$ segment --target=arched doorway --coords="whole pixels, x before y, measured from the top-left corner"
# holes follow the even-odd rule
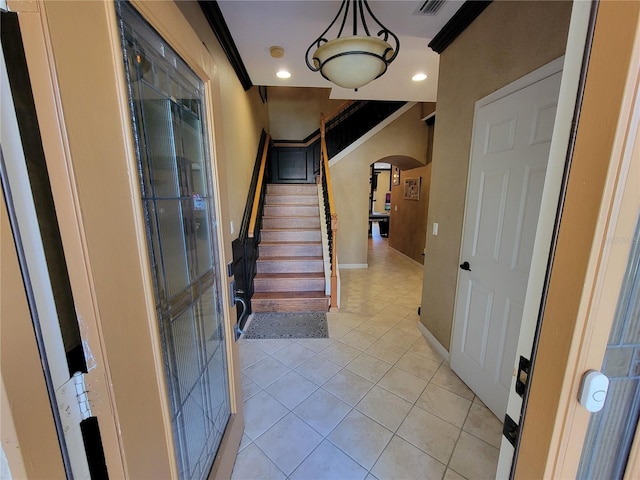
[[[388,245],[418,263],[422,264],[425,244],[431,169],[430,163],[425,164],[412,157],[406,156],[386,156],[370,164],[369,171],[369,237],[388,241]],[[404,191],[406,180],[413,186],[413,194]]]

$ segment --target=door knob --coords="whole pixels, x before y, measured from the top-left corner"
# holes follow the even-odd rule
[[[460,265],[460,268],[467,271],[471,271],[469,262],[467,260]]]

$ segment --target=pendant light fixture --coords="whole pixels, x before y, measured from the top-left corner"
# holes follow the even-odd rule
[[[384,74],[388,66],[398,55],[400,44],[397,36],[381,24],[370,9],[367,0],[343,0],[337,15],[328,27],[308,48],[305,57],[306,63],[310,70],[320,72],[322,76],[340,87],[358,89]],[[332,29],[338,33],[334,39],[328,41],[327,36]],[[372,25],[374,35],[370,34],[368,22]],[[309,56],[313,49],[313,56]]]

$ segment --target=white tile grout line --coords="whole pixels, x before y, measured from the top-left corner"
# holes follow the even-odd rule
[[[348,404],[350,408],[344,417],[325,435],[320,432],[318,432],[322,437],[322,441],[296,466],[292,473],[311,455],[321,445],[324,440],[328,441],[346,455],[359,465],[370,474],[373,469],[379,460],[382,454],[388,446],[391,441],[396,436],[403,439],[426,455],[432,458],[433,457],[416,445],[398,435],[398,431],[414,407],[422,408],[416,405],[419,399],[430,384],[440,368],[446,363],[446,357],[441,360],[438,369],[430,378],[422,390],[414,402],[407,402],[412,405],[394,431],[392,431],[375,420],[365,413],[357,409],[357,406],[368,393],[376,386],[377,386],[392,394],[397,396],[395,393],[384,387],[378,384],[381,379],[376,382],[370,382],[373,384],[354,406]],[[367,469],[354,459],[346,452],[332,442],[328,438],[331,434],[340,424],[353,410],[357,411],[392,433],[392,435],[380,454],[378,456],[370,469]],[[369,288],[373,285],[384,285],[384,280],[380,280],[373,282],[370,277],[378,272],[385,273],[385,278],[389,279],[389,265],[386,257],[381,260],[376,257],[375,247],[370,247],[368,253],[368,261],[370,261],[370,267],[367,272],[367,278],[360,279],[354,278],[353,280],[356,287],[353,289],[357,291],[360,286],[365,289]],[[456,470],[451,469],[449,466],[459,442],[463,431],[484,443],[492,447],[493,445],[465,430],[464,427],[469,417],[471,410],[471,408],[477,397],[474,396],[461,427],[453,424],[433,413],[427,412],[433,415],[458,429],[458,437],[454,445],[453,449],[445,466],[445,474],[447,469]],[[424,335],[419,325],[417,325],[418,331],[423,334],[419,336],[407,347],[397,345],[393,345],[403,349],[404,353],[395,362],[391,363],[376,356],[372,355],[376,359],[383,361],[391,366],[390,368],[395,366],[405,372],[411,374],[411,373],[399,366],[397,364],[403,356],[407,354],[416,342],[418,342],[421,337],[433,348],[434,346]],[[361,323],[356,326],[348,325],[344,323],[340,322],[339,318],[335,318],[332,321],[337,322],[345,327],[346,333],[338,338],[329,337],[334,341],[317,351],[313,350],[314,355],[307,360],[319,355],[329,360],[331,359],[321,355],[322,351],[333,345],[348,333],[358,329],[364,322]],[[356,359],[362,353],[367,351],[370,345],[364,350],[357,349],[360,353],[352,359],[344,366],[339,366],[342,368],[320,385],[310,379],[317,387],[311,394],[322,388],[326,392],[332,395],[332,393],[322,387],[338,374],[344,370],[346,370],[348,365]],[[279,361],[276,357],[272,357],[276,353],[288,345],[283,342],[279,348],[266,352],[257,345],[255,346],[264,353],[266,356],[250,365],[246,365],[243,369],[247,368],[254,364],[263,360],[268,356],[270,356]],[[397,321],[383,334],[377,337],[374,343],[381,340],[383,336],[394,328],[399,323],[409,317],[413,317],[414,313],[410,312]],[[289,413],[293,413],[298,418],[315,431],[318,431],[293,411],[293,410],[304,401],[309,398],[309,395],[296,405],[292,410],[283,405],[283,406],[288,412],[285,416]],[[349,311],[346,307],[336,314],[337,317],[342,313],[350,315],[358,315],[358,311]],[[288,371],[284,375],[288,374],[290,372],[295,372],[304,377],[302,373],[296,370],[302,365],[298,365],[294,368],[287,367]],[[270,394],[265,389],[278,380],[283,377],[281,376],[263,388],[256,384],[258,387],[258,391],[265,391],[265,393]],[[250,437],[249,442],[243,449],[243,450],[253,443],[260,451],[262,451]],[[278,466],[263,452],[275,467],[286,476]],[[403,268],[394,269],[393,274],[402,273]],[[263,342],[269,340],[244,340],[251,342]],[[454,394],[460,396],[446,387],[440,387]],[[278,423],[282,419],[278,419],[273,425],[269,426],[268,430]],[[418,354],[433,361],[434,359],[423,355],[416,352]],[[348,294],[344,297],[348,306]],[[373,315],[362,315],[368,318],[375,316]],[[361,272],[354,272],[354,276],[358,275]],[[295,339],[293,339],[288,341],[297,343]],[[434,349],[441,354],[440,349],[436,348]],[[274,396],[272,398],[282,405]],[[394,251],[391,255],[385,255],[385,257],[393,256]],[[369,300],[364,299],[363,303],[365,303]],[[340,343],[351,346],[344,342]],[[349,286],[347,286],[347,293],[349,289]],[[350,373],[357,374],[348,370]],[[262,434],[255,438],[258,439]],[[415,266],[411,265],[410,268]]]
[[[411,403],[411,407],[404,416],[402,421],[398,425],[395,430],[392,431],[375,420],[365,413],[357,409],[357,406],[364,397],[376,386],[377,386],[392,394],[397,396],[395,393],[389,390],[378,384],[379,380],[372,385],[367,391],[364,396],[360,399],[356,405],[352,406],[348,404],[350,408],[344,417],[325,435],[317,430],[311,425],[293,411],[299,405],[307,399],[308,399],[310,395],[316,392],[317,390],[322,389],[329,394],[333,395],[330,391],[324,390],[323,386],[327,383],[334,377],[343,370],[347,369],[346,367],[353,361],[357,358],[356,356],[353,360],[343,367],[337,372],[332,376],[320,385],[317,384],[310,379],[312,382],[318,386],[313,392],[295,406],[294,409],[290,409],[268,393],[266,389],[285,375],[292,371],[304,376],[301,372],[297,372],[296,370],[300,365],[294,368],[287,367],[290,371],[276,379],[268,385],[263,388],[258,385],[259,389],[265,391],[265,393],[269,395],[276,401],[282,405],[288,412],[285,416],[289,413],[292,413],[298,418],[311,428],[318,433],[323,437],[323,441],[326,440],[328,441],[337,448],[354,461],[369,473],[371,473],[371,471],[375,466],[379,460],[382,454],[389,444],[394,437],[394,436],[398,436],[409,443],[415,447],[423,453],[435,459],[435,458],[423,450],[418,446],[398,435],[398,431],[414,407],[422,408],[416,405],[417,402],[431,382],[436,375],[437,371],[433,374],[414,402],[407,402]],[[346,452],[339,447],[339,446],[335,444],[328,438],[331,434],[340,424],[353,410],[357,411],[392,433],[391,437],[382,450],[382,451],[378,456],[370,469],[368,469],[362,465],[354,459]],[[474,399],[470,401],[471,403],[468,409],[461,427],[459,427],[444,419],[443,419],[434,413],[428,412],[433,415],[451,425],[459,429],[458,436],[452,450],[446,465],[445,466],[445,470],[450,469],[449,464],[458,445],[461,436],[463,431],[486,444],[490,446],[494,446],[484,440],[478,437],[472,433],[464,430],[464,425],[465,425],[471,410],[471,407],[475,399],[475,394]],[[302,463],[319,447],[322,441],[296,466],[296,469],[299,468]],[[419,341],[420,337],[417,337],[415,341],[407,348],[402,347],[405,351],[404,355],[409,352],[411,347],[417,342]],[[283,419],[279,418],[274,424],[269,426],[265,432],[257,437],[256,436],[256,440],[267,431]],[[273,356],[273,352],[274,353],[281,350],[288,345],[282,345],[281,347],[266,356]],[[322,349],[317,352],[314,352],[314,356],[321,354],[319,353],[331,345],[327,345],[326,347]],[[400,359],[392,364],[386,361],[384,362],[394,367]],[[450,392],[457,395],[457,393],[453,392],[445,387],[441,387]],[[443,359],[439,365],[438,369],[445,363]],[[245,448],[252,443],[256,444],[254,440],[250,439],[249,444]],[[407,372],[399,366],[396,367],[408,373],[412,372]],[[294,339],[289,341],[293,343],[297,343]],[[385,361],[375,356],[374,357],[382,361]],[[356,373],[349,370],[353,374],[357,375]],[[355,330],[356,327],[351,329],[351,331]],[[360,351],[360,353],[364,353],[366,351]],[[429,358],[423,355],[421,355],[425,358]],[[382,337],[378,337],[377,341]],[[255,342],[260,341],[258,340],[254,340]],[[265,360],[264,359],[258,360],[260,361]],[[442,462],[435,460],[442,464]],[[257,444],[255,446],[259,448]],[[274,356],[273,358],[277,360]],[[265,455],[267,454],[263,452]]]

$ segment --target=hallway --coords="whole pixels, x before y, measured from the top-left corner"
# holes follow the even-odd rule
[[[457,377],[438,354],[427,344],[417,327],[423,268],[387,246],[374,224],[373,237],[369,239],[368,269],[341,270],[342,295],[340,312],[327,314],[330,339],[241,340],[240,351],[246,427],[232,478],[238,480],[291,478],[304,480],[339,479],[485,479],[494,478],[501,436],[501,423]]]

